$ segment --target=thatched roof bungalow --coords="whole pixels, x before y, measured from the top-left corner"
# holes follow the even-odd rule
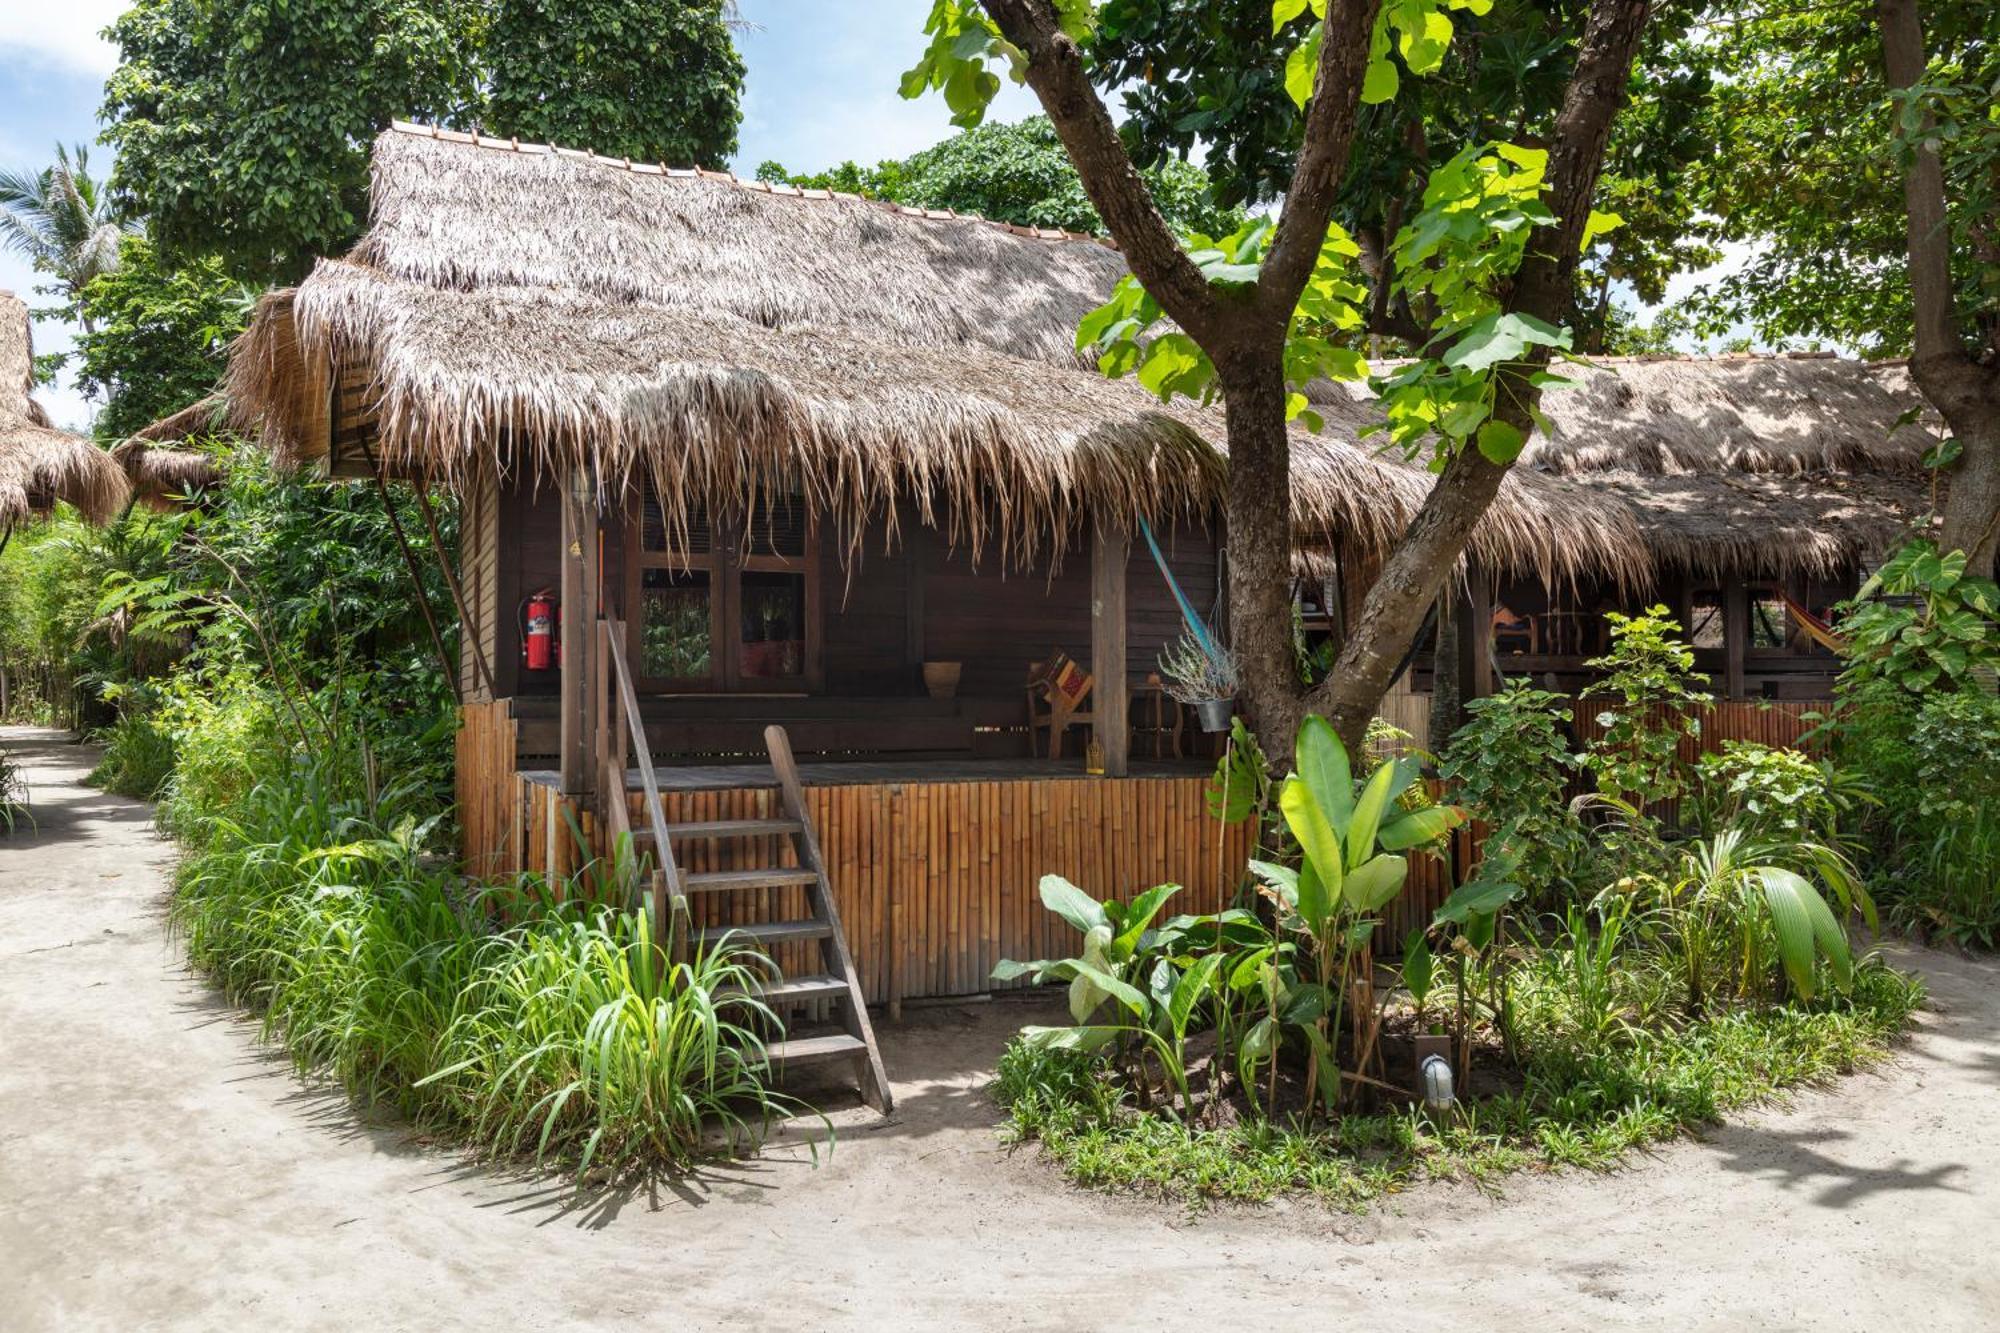
[[[125,474],[109,456],[90,441],[54,428],[44,409],[30,395],[35,382],[28,306],[12,293],[0,289],[0,532],[9,532],[21,522],[50,515],[58,501],[70,503],[86,520],[102,524],[121,513],[131,497]]]
[[[1132,382],[1103,379],[1074,350],[1073,328],[1125,271],[1117,253],[1095,238],[401,124],[376,142],[371,227],[350,255],[322,261],[303,285],[267,297],[231,361],[230,409],[288,458],[454,486],[469,498],[468,583],[492,592],[478,608],[494,689],[534,691],[514,668],[518,600],[553,575],[562,482],[584,476],[621,565],[628,530],[684,559],[716,516],[782,510],[810,530],[846,609],[858,597],[857,564],[908,563],[914,534],[970,566],[1051,580],[1097,530],[1168,532],[1211,608],[1219,585],[1214,528],[1226,456],[1219,411],[1157,402]],[[1684,605],[1706,585],[1775,580],[1820,607],[1924,507],[1920,430],[1894,426],[1914,394],[1877,368],[1825,356],[1611,361],[1545,398],[1556,435],[1534,441],[1475,536],[1468,561],[1491,589],[1541,587],[1541,615],[1569,588],[1583,605],[1654,595]],[[1328,429],[1294,434],[1295,525],[1298,542],[1363,570],[1399,533],[1430,485],[1427,472],[1375,453],[1365,430],[1379,415],[1362,387],[1325,385],[1315,392]],[[601,580],[609,605],[636,616],[640,593]],[[1141,676],[1174,618],[1165,613],[1133,662]],[[893,678],[914,679],[920,636],[913,630]],[[809,690],[841,674],[830,661],[799,676]],[[878,693],[892,678],[876,665],[854,685]],[[515,552],[499,550],[501,529],[519,531]],[[973,686],[999,694],[1000,670]]]
[[[1008,935],[1037,874],[1054,870],[1109,892],[1169,879],[1187,885],[1189,911],[1221,904],[1229,884],[1196,773],[1173,769],[1193,730],[1148,677],[1182,616],[1137,530],[1144,519],[1176,587],[1203,615],[1223,615],[1219,502],[1227,461],[1220,413],[1102,378],[1075,353],[1072,331],[1125,271],[1116,252],[1092,238],[400,124],[376,142],[371,226],[354,250],[265,301],[233,354],[226,387],[234,420],[295,461],[457,490],[462,546],[454,591],[465,627],[459,777],[468,860],[486,870],[563,865],[562,801],[590,805],[601,831],[648,817],[612,748],[628,723],[671,811],[707,830],[769,810],[763,771],[736,767],[782,722],[815,787],[825,852],[851,933],[862,939],[870,997],[983,989],[991,959],[1041,947]],[[1874,442],[1899,395],[1851,361],[1620,363],[1547,400],[1558,431],[1509,476],[1469,550],[1462,641],[1506,655],[1505,670],[1573,668],[1589,649],[1573,628],[1645,597],[1719,613],[1746,644],[1753,587],[1822,605],[1908,501],[1907,444]],[[1354,578],[1393,541],[1428,491],[1429,474],[1371,451],[1374,404],[1346,386],[1317,391],[1328,429],[1294,434],[1294,535]],[[1080,798],[1059,744],[1069,721],[1089,725],[1115,778]],[[934,913],[895,939],[891,901]],[[1082,665],[1052,681],[1030,669],[1058,652]]]

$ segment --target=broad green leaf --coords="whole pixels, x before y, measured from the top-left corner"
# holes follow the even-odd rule
[[[1375,855],[1377,833],[1388,805],[1394,794],[1398,776],[1398,765],[1391,763],[1379,766],[1364,785],[1355,805],[1344,836],[1347,869],[1351,871]]]
[[[1045,1026],[1029,1025],[1020,1030],[1019,1037],[1023,1044],[1034,1049],[1049,1049],[1072,1050],[1086,1053],[1095,1052],[1111,1044],[1122,1034],[1132,1029],[1124,1026],[1109,1025]]]
[[[1411,931],[1405,942],[1402,975],[1403,985],[1410,993],[1414,1002],[1421,1006],[1425,1001],[1431,989],[1434,973],[1434,960],[1424,931],[1420,928]]]
[[[1284,79],[1285,90],[1297,106],[1304,109],[1313,94],[1321,52],[1323,28],[1316,24],[1307,38],[1291,51],[1286,60]]]
[[[1487,421],[1477,432],[1477,448],[1489,461],[1503,465],[1513,462],[1520,454],[1526,443],[1526,436],[1515,426],[1497,419]]]
[[[1085,934],[1098,927],[1108,927],[1110,923],[1101,904],[1062,876],[1051,874],[1043,876],[1039,884],[1039,896],[1045,907]]]
[[[1345,900],[1351,909],[1357,912],[1374,912],[1394,899],[1400,892],[1407,878],[1408,861],[1402,854],[1384,853],[1365,862],[1348,874],[1344,894]]]
[[[1406,813],[1383,824],[1378,831],[1377,842],[1386,850],[1399,852],[1432,843],[1466,822],[1470,814],[1460,806],[1434,806]]]
[[[1181,890],[1178,884],[1163,884],[1146,891],[1136,897],[1128,908],[1116,936],[1115,945],[1121,957],[1128,956],[1142,934],[1170,898]]]
[[[1372,60],[1366,68],[1361,96],[1361,103],[1372,105],[1392,101],[1398,93],[1400,81],[1398,70],[1392,61],[1384,58]]]
[[[1815,938],[1811,915],[1804,901],[1805,895],[1817,896],[1806,882],[1794,872],[1775,866],[1764,866],[1757,869],[1777,940],[1780,961],[1796,993],[1803,999],[1812,999],[1814,992],[1813,964],[1815,956]]]
[[[1580,243],[1580,251],[1587,251],[1596,239],[1624,225],[1624,219],[1617,213],[1592,209],[1589,213]]]
[[[1317,933],[1339,899],[1344,878],[1343,844],[1304,780],[1294,777],[1286,780],[1280,792],[1280,807],[1289,827],[1305,854],[1309,867],[1314,871],[1315,887],[1325,893],[1326,901],[1311,901],[1306,876],[1301,876],[1299,887],[1299,909],[1310,929]]]
[[[1349,755],[1330,722],[1321,715],[1308,715],[1301,724],[1295,740],[1295,755],[1298,773],[1336,830],[1344,830],[1350,820],[1354,804],[1354,786]]]

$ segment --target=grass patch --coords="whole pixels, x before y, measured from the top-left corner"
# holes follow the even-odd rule
[[[1526,1046],[1521,1089],[1469,1102],[1438,1118],[1413,1107],[1323,1123],[1250,1121],[1213,1129],[1134,1110],[1089,1056],[1015,1044],[1003,1055],[995,1088],[1016,1142],[1037,1142],[1068,1178],[1080,1185],[1194,1203],[1261,1200],[1298,1193],[1350,1211],[1424,1179],[1469,1179],[1489,1187],[1510,1171],[1570,1166],[1606,1170],[1634,1149],[1666,1140],[1732,1112],[1866,1067],[1879,1060],[1925,998],[1920,981],[1872,961],[1859,970],[1851,994],[1811,1004],[1735,1010],[1673,1027],[1623,1029],[1614,1040],[1586,1044],[1573,1040],[1555,1007],[1524,996]]]

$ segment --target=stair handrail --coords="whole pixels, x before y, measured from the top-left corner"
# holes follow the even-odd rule
[[[669,948],[673,918],[684,906],[680,877],[674,858],[658,784],[626,654],[624,622],[606,617],[600,619],[606,659],[609,663],[618,711],[622,713],[633,749],[632,755],[640,776],[655,853],[654,898],[654,936],[656,947]],[[625,775],[622,769],[615,774],[616,787],[605,795],[609,802],[625,801]]]

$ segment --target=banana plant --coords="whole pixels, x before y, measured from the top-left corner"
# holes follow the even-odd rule
[[[1298,868],[1253,860],[1251,870],[1280,905],[1280,922],[1304,936],[1325,998],[1312,1022],[1296,1025],[1310,1045],[1312,1077],[1328,1110],[1339,1101],[1339,1080],[1329,1022],[1336,1033],[1355,959],[1367,948],[1375,913],[1399,896],[1408,874],[1407,852],[1438,841],[1468,818],[1463,808],[1440,805],[1407,811],[1399,801],[1420,776],[1418,763],[1405,757],[1380,764],[1358,788],[1347,751],[1330,724],[1315,714],[1302,722],[1295,744],[1296,771],[1283,782],[1278,805],[1302,855]]]

